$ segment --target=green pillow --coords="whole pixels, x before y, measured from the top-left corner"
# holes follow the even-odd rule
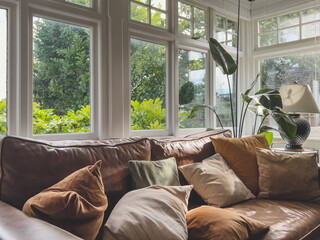
[[[136,189],[143,188],[151,185],[170,186],[180,186],[178,171],[176,161],[174,157],[162,160],[152,161],[140,160],[142,161],[135,160],[131,160],[128,162],[133,181],[133,187]]]

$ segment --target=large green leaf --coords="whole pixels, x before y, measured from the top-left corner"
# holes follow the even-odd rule
[[[213,58],[224,74],[231,75],[237,70],[237,65],[231,56],[231,55],[226,52],[226,51],[215,38],[210,38],[209,44],[211,53]]]
[[[279,129],[285,133],[289,138],[294,138],[296,135],[297,126],[296,125],[290,117],[289,115],[283,112],[279,109],[274,109],[276,110],[272,111],[271,115],[276,122],[278,123]]]
[[[255,79],[251,84],[249,88],[249,90],[248,88],[245,92],[245,95],[248,95],[255,85],[259,79],[260,74],[257,74],[256,78]]]
[[[208,105],[202,104],[198,104],[194,106],[193,107],[189,115],[190,118],[194,118],[196,115],[196,113],[206,108],[208,108],[214,112],[216,114],[217,114],[216,109],[216,107]]]
[[[277,108],[282,108],[282,100],[279,91],[278,91],[274,89],[262,89],[256,93],[255,94],[254,99],[258,102],[264,107],[270,110],[274,110]]]

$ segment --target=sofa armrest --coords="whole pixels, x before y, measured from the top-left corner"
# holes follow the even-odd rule
[[[44,221],[34,218],[29,217],[21,211],[13,206],[9,205],[2,201],[0,201],[0,239],[11,240],[21,239],[28,240],[44,240],[42,239],[51,240],[63,239],[66,240],[79,240],[80,238],[64,230]]]

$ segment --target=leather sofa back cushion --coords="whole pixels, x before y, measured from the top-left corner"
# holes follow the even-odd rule
[[[214,130],[198,134],[188,136],[184,138],[168,139],[163,140],[159,139],[151,139],[151,150],[152,148],[151,157],[152,160],[158,160],[165,159],[171,157],[175,157],[178,166],[201,161],[213,155],[215,152],[214,148],[209,137],[231,138],[231,130]]]
[[[269,149],[269,146],[265,135],[261,134],[262,135],[258,135],[240,138],[220,138],[212,137],[211,139],[217,153],[221,154],[231,168],[246,186],[253,194],[257,195],[259,191],[258,182],[258,168],[256,156],[256,147],[265,148]]]
[[[100,169],[101,167],[101,160],[95,163],[95,164],[81,169],[68,176],[59,182],[29,199],[24,205],[23,212],[29,216],[38,218],[60,227],[86,240],[93,240],[97,235],[102,224],[105,210],[107,209],[108,201],[104,191]]]
[[[67,176],[79,169],[92,164],[99,160],[102,160],[102,165],[101,172],[105,190],[107,194],[109,202],[108,212],[111,211],[116,202],[127,192],[131,189],[130,176],[128,165],[128,160],[150,160],[151,151],[149,139],[136,138],[108,140],[108,141],[87,140],[53,141],[37,141],[25,138],[11,137],[5,137],[2,141],[1,151],[0,196],[2,200],[20,209],[28,199],[45,189],[55,184]]]

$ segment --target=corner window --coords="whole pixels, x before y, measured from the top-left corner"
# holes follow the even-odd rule
[[[178,27],[179,33],[190,36],[197,39],[199,38],[206,39],[207,35],[206,30],[207,29],[206,12],[205,10],[189,4],[179,1],[178,4]]]
[[[179,120],[180,128],[204,128],[206,124],[205,114],[204,110],[197,113],[196,117],[192,119],[188,118],[188,111],[196,104],[205,104],[206,102],[207,75],[206,64],[207,54],[195,51],[192,51],[183,49],[179,49]]]
[[[167,77],[166,68],[167,62],[166,58],[167,54],[167,47],[164,45],[136,39],[132,37],[131,42],[131,110],[131,130],[145,130],[166,129],[166,95]]]
[[[314,98],[320,107],[320,70],[316,67],[320,60],[320,52],[313,52],[313,53],[297,55],[291,55],[285,56],[262,60],[259,62],[260,66],[261,78],[261,87],[268,88],[272,88],[279,89],[282,84],[291,84],[296,81],[300,84],[309,84],[311,88]],[[315,127],[320,127],[320,119],[318,114],[304,114],[304,117],[310,121],[311,126]]]
[[[90,38],[91,32],[89,28],[73,25],[34,16],[33,21],[33,134],[40,134],[72,133],[91,132],[90,89]]]
[[[162,28],[167,29],[167,0],[131,0],[130,7],[130,18],[133,20],[144,23],[154,26]]]
[[[234,21],[224,17],[217,15],[216,16],[216,38],[219,43],[227,45],[233,47],[237,47],[237,22]]]
[[[262,20],[258,22],[258,43],[259,47],[271,46],[273,45],[290,42],[296,41],[313,37],[320,36],[320,7],[311,8],[271,18]]]
[[[7,10],[3,9],[0,9],[0,136],[3,136],[7,134],[7,34]]]

